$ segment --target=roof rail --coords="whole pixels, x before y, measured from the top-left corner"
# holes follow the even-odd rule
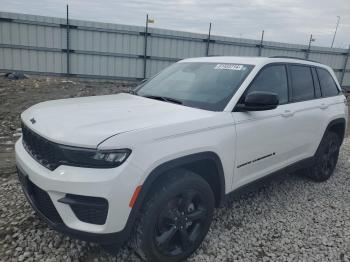
[[[319,62],[312,60],[302,58],[289,56],[271,56],[268,58],[286,58],[300,60],[312,62],[319,63]]]

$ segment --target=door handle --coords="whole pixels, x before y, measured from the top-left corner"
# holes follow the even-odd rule
[[[294,112],[293,112],[289,110],[285,110],[282,114],[283,117],[290,117],[294,115]]]
[[[324,110],[328,108],[328,105],[324,103],[323,102],[320,106],[320,109]]]

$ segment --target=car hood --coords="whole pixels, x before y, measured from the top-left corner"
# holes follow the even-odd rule
[[[214,112],[207,111],[151,99],[129,94],[123,94],[64,99],[44,102],[33,106],[22,113],[21,118],[23,123],[35,132],[51,141],[62,144],[83,147],[95,148],[102,142],[112,136],[127,132],[158,126],[162,126],[211,116]]]

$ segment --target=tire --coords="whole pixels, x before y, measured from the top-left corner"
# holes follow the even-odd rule
[[[332,132],[328,132],[323,139],[315,155],[315,161],[313,165],[305,171],[306,176],[317,182],[321,182],[325,181],[329,179],[333,173],[337,163],[339,154],[340,146],[340,138],[336,133]]]
[[[182,169],[178,169],[164,175],[166,179],[163,179],[158,186],[152,189],[152,194],[145,204],[133,233],[131,241],[131,245],[140,256],[144,260],[153,262],[164,261],[170,262],[181,261],[185,259],[193,253],[199,246],[205,237],[209,229],[212,220],[215,200],[211,188],[205,180],[196,174],[192,172]]]

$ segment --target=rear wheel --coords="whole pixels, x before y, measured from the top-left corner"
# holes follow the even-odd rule
[[[132,244],[137,253],[144,259],[148,261],[182,261],[194,252],[198,247],[208,232],[212,219],[214,207],[214,195],[208,183],[198,175],[186,170],[178,170],[170,173],[164,181],[155,189],[153,194],[146,203],[133,235]]]
[[[316,181],[320,182],[328,180],[333,173],[337,163],[339,154],[340,146],[340,141],[339,137],[336,133],[332,132],[328,132],[323,139],[316,153],[315,158],[315,162],[311,168],[305,170],[305,174],[312,179]]]

